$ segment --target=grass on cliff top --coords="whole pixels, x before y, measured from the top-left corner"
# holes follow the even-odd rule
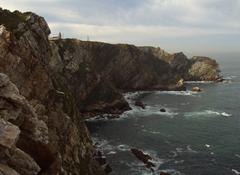
[[[4,8],[4,10],[0,8],[0,25],[4,25],[5,26],[7,30],[11,31],[17,28],[18,24],[26,21],[30,14],[31,14],[30,12],[22,13],[18,11],[10,12],[12,11],[6,10]]]

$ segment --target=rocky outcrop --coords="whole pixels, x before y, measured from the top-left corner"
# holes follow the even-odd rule
[[[218,63],[214,60],[207,57],[200,57],[194,56],[190,61],[190,68],[189,68],[186,76],[187,78],[187,80],[194,81],[221,81],[222,77],[219,74],[220,72]]]
[[[152,161],[152,159],[150,155],[146,154],[140,150],[136,149],[137,148],[133,148],[131,149],[132,155],[133,153],[136,157],[137,158],[145,164],[147,168],[151,169],[156,166]]]
[[[125,91],[148,90],[183,90],[183,80],[215,80],[219,77],[218,64],[209,58],[195,58],[188,60],[184,54],[170,54],[158,48],[140,48],[132,45],[122,44],[115,45],[95,42],[88,42],[72,39],[65,39],[49,40],[50,29],[43,18],[31,12],[23,13],[18,11],[12,12],[0,8],[0,137],[0,173],[7,174],[32,175],[36,174],[45,175],[69,174],[76,175],[82,175],[105,174],[95,158],[95,151],[88,131],[83,120],[86,113],[90,115],[98,113],[109,113],[117,115],[130,108],[122,94]],[[105,171],[110,171],[110,167],[105,167]]]
[[[93,157],[94,151],[88,131],[83,121],[72,94],[66,89],[67,93],[59,91],[62,87],[55,82],[54,74],[49,67],[52,54],[52,50],[48,38],[50,31],[47,24],[43,18],[32,13],[8,12],[10,11],[0,9],[0,72],[5,73],[0,75],[0,117],[2,122],[0,132],[1,137],[0,156],[0,170],[6,174],[21,174],[27,175],[40,174],[48,175],[61,174],[105,174]]]
[[[197,87],[193,87],[192,90],[194,92],[201,92],[203,90],[201,88]]]
[[[146,53],[142,51],[137,47],[132,45],[122,44],[115,45],[97,42],[89,42],[72,39],[61,39],[57,40],[53,40],[52,45],[56,54],[59,53],[58,60],[53,60],[54,63],[58,62],[57,66],[61,64],[65,75],[70,72],[71,76],[75,74],[79,75],[83,75],[89,72],[95,72],[97,76],[95,82],[102,81],[111,83],[113,87],[125,91],[148,90],[173,90],[181,87],[177,86],[178,79],[174,77],[174,73],[169,64],[159,59],[151,54]]]
[[[50,61],[49,66],[54,77],[54,82],[58,88],[58,90],[67,94],[72,94],[77,105],[77,108],[82,112],[102,113],[106,113],[119,114],[126,110],[129,110],[130,108],[128,104],[122,95],[110,81],[106,76],[108,75],[103,75],[97,71],[97,65],[93,64],[93,60],[89,60],[88,55],[93,54],[85,49],[78,48],[77,42],[78,43],[81,41],[73,40],[55,40],[51,41],[52,55]]]
[[[218,63],[214,60],[210,58],[206,57],[202,57],[196,56],[190,59],[189,60],[183,52],[178,53],[170,54],[159,48],[149,47],[140,47],[141,50],[145,52],[153,55],[159,59],[169,63],[174,73],[174,76],[179,79],[183,79],[186,81],[221,81],[222,77],[220,75],[220,71]]]

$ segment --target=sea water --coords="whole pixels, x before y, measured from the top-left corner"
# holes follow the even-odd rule
[[[163,171],[175,175],[179,174],[192,175],[231,175],[240,174],[240,73],[240,59],[222,59],[217,61],[221,64],[222,73],[227,80],[220,83],[202,82],[186,83],[188,90],[184,92],[165,92],[155,91],[127,93],[125,97],[129,102],[133,109],[123,114],[120,119],[89,121],[88,125],[93,137],[93,141],[98,143],[99,148],[104,152],[110,165],[113,169],[112,174],[123,175],[145,175],[149,174],[156,175]],[[129,149],[137,148],[151,155],[156,166],[153,172],[147,169],[142,162],[135,158]],[[141,100],[146,105],[146,109],[142,109],[138,107],[134,106],[133,98]],[[195,86],[202,88],[204,92],[196,93],[189,91]],[[167,110],[165,112],[160,112],[161,107]]]

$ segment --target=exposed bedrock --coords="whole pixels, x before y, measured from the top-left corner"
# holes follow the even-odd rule
[[[216,80],[220,78],[218,64],[213,59],[202,57],[195,57],[189,60],[183,53],[170,54],[158,48],[146,47],[138,47],[121,43],[116,45],[96,42],[90,42],[73,39],[61,39],[49,40],[50,30],[44,18],[30,12],[22,13],[18,11],[12,12],[0,8],[0,173],[7,174],[32,175],[36,174],[49,175],[61,174],[65,175],[104,174],[103,170],[94,157],[95,151],[83,118],[87,114],[108,113],[118,115],[130,108],[122,93],[127,91],[146,90],[184,90],[183,80]]]

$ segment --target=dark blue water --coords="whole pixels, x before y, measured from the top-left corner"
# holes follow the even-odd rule
[[[229,78],[228,82],[213,84],[215,83],[187,84],[189,89],[194,86],[200,86],[204,91],[200,93],[184,92],[140,92],[126,95],[130,103],[132,97],[137,98],[144,102],[148,107],[144,110],[134,107],[133,110],[123,114],[121,119],[109,121],[108,120],[96,121],[92,121],[88,123],[90,129],[94,140],[100,143],[100,147],[107,156],[108,161],[114,170],[113,174],[122,175],[126,175],[159,174],[162,170],[171,174],[201,175],[225,175],[238,174],[240,171],[240,75],[240,59],[222,59],[217,61],[219,62],[224,76]],[[155,172],[150,171],[138,160],[128,150],[133,147],[138,148],[146,152],[152,156],[156,165]],[[168,111],[162,114],[159,110],[163,107]]]

